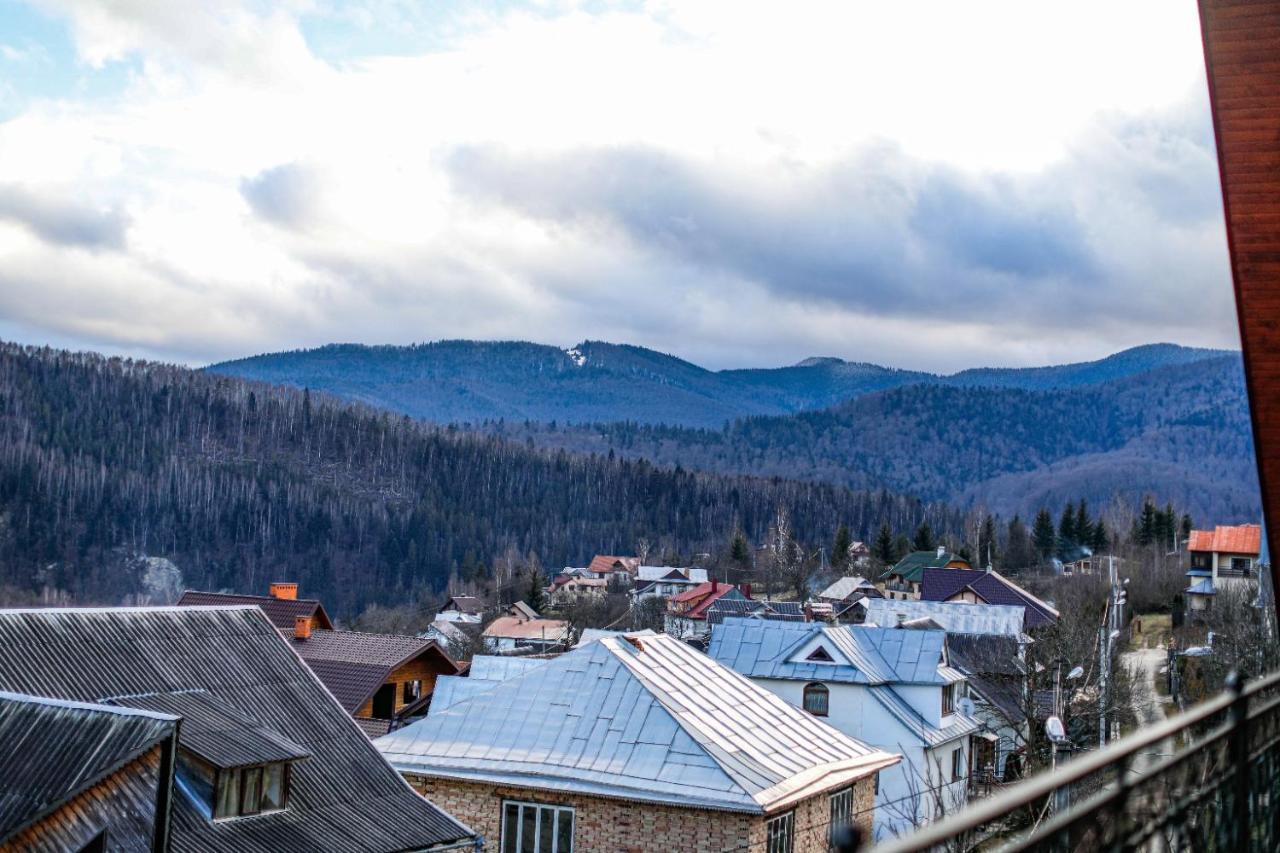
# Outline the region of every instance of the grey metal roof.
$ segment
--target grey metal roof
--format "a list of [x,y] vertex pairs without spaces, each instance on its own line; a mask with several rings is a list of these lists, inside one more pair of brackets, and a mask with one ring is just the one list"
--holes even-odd
[[895,627],[901,614],[907,620],[930,618],[949,633],[981,634],[996,634],[1017,637],[1022,636],[1026,607],[1009,605],[973,604],[935,601],[896,600],[868,598],[858,604],[865,608],[867,622],[883,627]]
[[467,677],[472,680],[505,681],[525,674],[546,664],[549,659],[514,656],[490,655],[475,655],[472,660]]
[[1204,579],[1193,584],[1186,589],[1184,593],[1210,595],[1217,594],[1212,579]]
[[733,616],[748,616],[755,618],[804,622],[803,606],[798,602],[774,602],[746,599],[721,599],[714,602],[706,612],[706,622],[710,625],[717,625],[722,623],[724,619]]
[[173,800],[173,849],[192,852],[231,851],[238,853],[286,853],[317,850],[386,851],[416,849],[471,836],[471,831],[414,793],[386,762],[258,607],[222,607],[63,609],[0,611],[0,667],[0,689],[85,701],[143,693],[203,690],[249,718],[259,722],[313,753],[311,759],[295,764],[288,810],[241,820],[209,822],[183,794]]
[[846,576],[840,578],[818,594],[819,598],[835,601],[842,601],[857,592],[875,588],[872,582],[861,576]]
[[0,692],[0,847],[14,835],[171,736],[179,725],[177,717],[137,710]]
[[111,704],[181,717],[182,724],[179,742],[182,747],[218,767],[231,768],[264,763],[294,761],[310,757],[310,752],[290,739],[235,710],[203,690],[118,697],[108,700]]
[[435,707],[429,717],[374,741],[393,766],[405,772],[682,805],[757,813],[869,774],[898,760],[843,734],[668,635],[639,638],[603,638],[546,662],[543,666],[443,709]]

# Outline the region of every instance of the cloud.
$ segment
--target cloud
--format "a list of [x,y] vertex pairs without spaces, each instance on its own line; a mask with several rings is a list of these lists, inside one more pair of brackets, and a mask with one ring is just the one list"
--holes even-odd
[[118,209],[101,210],[86,206],[71,199],[67,193],[45,190],[35,190],[12,184],[0,184],[0,219],[20,224],[44,240],[60,246],[93,249],[121,249],[125,247],[128,218]]
[[256,213],[268,221],[287,228],[300,228],[321,215],[322,199],[320,176],[313,170],[297,163],[289,163],[266,170],[251,178],[244,179],[240,186],[241,193]]

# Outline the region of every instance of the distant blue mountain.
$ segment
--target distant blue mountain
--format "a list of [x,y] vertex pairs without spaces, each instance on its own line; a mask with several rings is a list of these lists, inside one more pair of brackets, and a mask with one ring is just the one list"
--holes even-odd
[[811,358],[791,367],[711,371],[675,357],[640,347],[589,341],[568,349],[522,342],[445,341],[404,347],[337,344],[310,350],[266,354],[209,366],[207,370],[218,374],[314,389],[442,424],[504,420],[578,424],[628,421],[646,424],[717,428],[739,418],[821,410],[872,393],[912,385],[935,385],[1042,390],[1081,388],[1166,367],[1217,358],[1226,352],[1157,344],[1129,349],[1098,361],[1039,368],[981,368],[945,376],[827,358]]

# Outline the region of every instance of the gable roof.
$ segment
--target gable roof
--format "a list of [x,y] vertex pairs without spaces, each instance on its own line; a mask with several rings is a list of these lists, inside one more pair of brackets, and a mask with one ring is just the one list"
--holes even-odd
[[471,596],[452,596],[441,609],[442,611],[449,610],[453,610],[470,615],[482,614],[484,608],[482,603],[477,597]]
[[515,602],[508,608],[508,612],[513,616],[520,618],[531,620],[539,619],[541,615],[527,603],[521,600]]
[[677,614],[683,618],[698,620],[705,618],[706,611],[720,600],[731,600],[746,599],[745,595],[735,586],[724,582],[710,581],[684,591],[668,599],[668,605],[694,602],[689,608]]
[[857,593],[866,593],[875,589],[874,584],[862,576],[846,576],[838,579],[818,594],[818,598],[833,601],[842,601]]
[[487,626],[482,633],[483,637],[534,640],[550,642],[564,642],[568,637],[569,626],[567,621],[548,619],[528,619],[512,616],[504,616],[496,619]]
[[85,701],[145,693],[203,690],[229,707],[309,751],[313,757],[294,766],[288,810],[247,819],[209,822],[184,794],[173,797],[173,849],[198,852],[281,853],[327,849],[382,851],[413,849],[470,837],[473,832],[419,796],[384,762],[365,736],[257,606],[0,610],[0,648],[23,649],[23,655],[0,655],[0,689]]
[[502,683],[375,741],[393,766],[410,773],[758,814],[865,776],[898,761],[898,757],[870,747],[843,734],[667,635],[638,638],[604,638],[550,660],[530,673]]
[[602,574],[622,570],[634,574],[641,561],[636,557],[605,555],[595,555],[587,568],[591,572]]
[[295,617],[304,616],[314,619],[320,628],[333,629],[333,623],[319,601],[314,599],[283,599],[269,596],[185,590],[175,606],[222,606],[251,605],[260,607],[275,626],[281,631],[291,633],[295,630]]
[[1016,584],[994,571],[928,568],[923,573],[921,592],[922,601],[946,601],[963,591],[970,590],[987,604],[1021,606],[1025,607],[1025,628],[1029,630],[1056,622],[1059,616],[1058,611]]
[[[175,734],[178,724],[178,717],[130,709],[0,692],[0,780],[0,846],[23,830]],[[162,779],[161,788],[169,783]]]
[[894,627],[901,615],[907,620],[930,618],[948,633],[989,634],[1017,637],[1023,636],[1025,617],[1025,605],[971,604],[924,600],[901,600],[866,598],[857,605],[865,609],[867,621],[881,627]]
[[906,555],[897,564],[887,569],[881,576],[881,580],[893,576],[900,576],[905,582],[920,582],[923,571],[927,568],[939,568],[947,566],[951,562],[961,562],[968,566],[968,562],[957,556],[945,551],[940,552],[936,549],[914,551]]
[[706,621],[710,625],[720,625],[725,618],[735,616],[801,622],[805,621],[802,603],[796,602],[776,602],[753,599],[744,599],[729,599],[721,598],[715,601],[705,612]]
[[1213,531],[1193,530],[1188,543],[1188,551],[1246,554],[1257,556],[1261,553],[1261,527],[1255,523],[1235,526],[1217,525]]
[[315,630],[307,640],[289,640],[294,649],[307,663],[348,712],[353,713],[369,700],[396,668],[424,655],[432,655],[454,672],[460,671],[457,665],[434,639],[410,636],[346,631]]
[[947,639],[950,665],[972,676],[976,674],[1018,676],[1024,675],[1027,669],[1020,656],[1020,643],[1017,638],[1008,636],[950,633]]

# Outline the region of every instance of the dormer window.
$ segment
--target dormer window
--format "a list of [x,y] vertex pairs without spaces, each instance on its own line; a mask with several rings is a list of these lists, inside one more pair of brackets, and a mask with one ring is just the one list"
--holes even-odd
[[943,717],[954,713],[955,709],[956,689],[955,684],[947,684],[942,691],[942,706],[941,711]]
[[806,658],[806,660],[816,662],[823,662],[830,663],[835,661],[830,653],[822,646],[817,646]]
[[219,770],[217,777],[217,798],[213,818],[217,820],[255,815],[268,812],[281,811],[287,808],[290,776],[290,765],[281,762],[257,766]]

